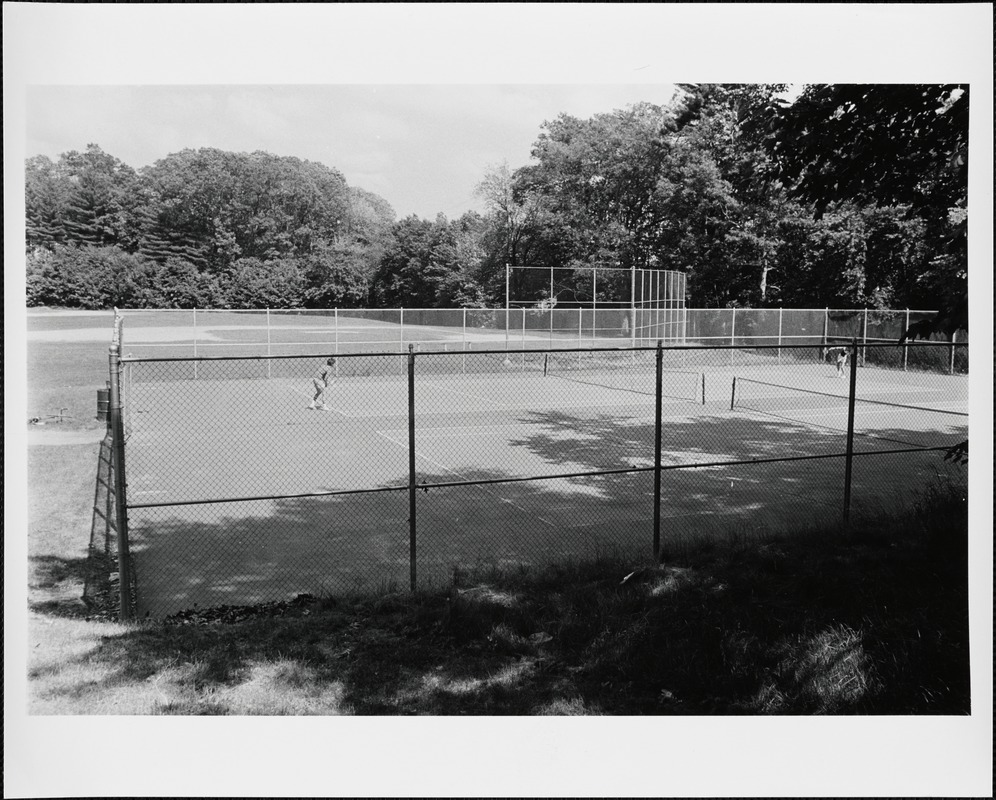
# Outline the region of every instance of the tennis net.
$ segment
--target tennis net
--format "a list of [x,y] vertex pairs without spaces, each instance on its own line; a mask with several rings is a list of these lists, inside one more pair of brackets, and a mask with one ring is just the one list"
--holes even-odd
[[[949,445],[967,435],[968,413],[957,408],[957,400],[925,400],[923,405],[912,405],[883,400],[855,398],[855,431],[857,435],[905,446],[929,448]],[[822,428],[847,432],[849,397],[846,393],[838,394],[764,382],[736,376],[733,381],[730,410],[742,410]]]
[[[542,365],[544,377],[570,381],[575,383],[654,397],[656,390],[656,353],[652,350],[636,350],[616,353],[600,351],[582,352],[552,352],[544,354]],[[698,403],[701,396],[702,372],[668,369],[662,369],[661,380],[662,397]]]

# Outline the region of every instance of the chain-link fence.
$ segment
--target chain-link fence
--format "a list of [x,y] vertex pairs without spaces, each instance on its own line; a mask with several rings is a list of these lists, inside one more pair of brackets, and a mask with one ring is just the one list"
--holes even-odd
[[[669,308],[621,307],[594,308],[426,309],[379,309],[123,310],[129,324],[129,354],[142,357],[257,356],[334,353],[405,352],[411,344],[418,350],[453,352],[518,349],[637,346],[652,346],[656,343],[713,345],[824,344],[831,340],[857,338],[862,345],[896,343],[909,325],[936,315],[929,311],[848,309],[689,309],[682,307]],[[955,342],[967,343],[967,331],[957,331]]]
[[944,459],[947,450],[967,438],[967,374],[949,369],[952,360],[967,364],[966,345],[937,343],[906,344],[906,360],[889,355],[905,347],[853,342],[811,344],[459,350],[254,356],[122,359],[121,462],[127,464],[126,525],[137,616],[163,616],[189,607],[262,602],[306,592],[314,594],[429,587],[447,582],[454,567],[476,564],[538,564],[612,554],[648,561],[682,540],[747,526],[781,530],[911,503],[927,481],[965,482],[965,468]]

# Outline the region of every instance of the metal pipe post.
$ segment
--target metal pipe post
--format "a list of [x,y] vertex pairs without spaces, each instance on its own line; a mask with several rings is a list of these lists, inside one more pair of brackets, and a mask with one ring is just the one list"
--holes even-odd
[[630,329],[631,346],[635,346],[636,330],[636,267],[634,262],[631,273],[631,299],[630,308],[631,312]]
[[597,314],[597,266],[593,268],[593,284],[592,327],[592,337],[593,343],[596,338]]
[[[736,309],[735,307],[731,309],[732,313],[731,318],[731,347],[735,345],[736,317]],[[735,354],[736,351],[731,349],[730,352],[730,363],[734,364]]]
[[868,326],[868,309],[865,307],[863,318],[862,343],[861,356],[861,366],[864,367],[866,363],[867,328]]
[[109,412],[112,435],[112,460],[116,514],[115,523],[117,538],[119,594],[119,615],[122,622],[133,618],[133,610],[131,600],[131,570],[129,548],[125,467],[124,432],[120,385],[121,381],[120,344],[116,341],[109,347],[109,374],[110,380],[109,403]]
[[843,521],[847,524],[849,520],[850,512],[853,457],[855,405],[856,399],[856,383],[858,350],[857,339],[853,338],[851,345],[850,381],[849,390],[845,474]]
[[661,529],[661,476],[662,444],[662,359],[663,353],[660,340],[658,339],[656,353],[655,419],[655,460],[654,481],[653,552],[655,560],[659,561],[661,554]]
[[510,266],[506,261],[505,270],[505,337],[506,351],[508,350],[509,342],[510,310]]
[[778,326],[778,363],[781,364],[781,349],[782,341],[783,319],[783,308],[779,305]]
[[[904,340],[903,353],[903,370],[906,371],[908,363],[908,340]],[[910,322],[910,310],[907,308],[905,312],[905,322],[904,333],[909,330]]]
[[414,346],[409,343],[408,356],[408,421],[409,443],[409,533],[410,567],[410,589],[414,592],[416,588],[416,483],[415,460],[416,455],[415,444],[415,361]]

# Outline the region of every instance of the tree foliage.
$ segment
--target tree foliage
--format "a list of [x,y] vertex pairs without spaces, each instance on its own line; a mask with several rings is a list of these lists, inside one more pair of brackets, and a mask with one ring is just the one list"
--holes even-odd
[[261,152],[235,153],[211,148],[185,149],[136,171],[94,145],[53,160],[40,156],[27,160],[25,184],[29,302],[101,308],[101,304],[326,307],[364,306],[444,307],[504,305],[505,264],[559,268],[562,274],[552,291],[544,271],[513,272],[512,293],[519,299],[570,304],[589,301],[594,287],[601,301],[629,297],[627,272],[604,273],[592,287],[593,265],[686,272],[689,304],[706,307],[769,306],[929,307],[944,301],[946,326],[967,324],[964,299],[967,252],[967,86],[812,85],[789,102],[781,84],[683,84],[665,105],[644,103],[582,119],[564,113],[541,125],[527,166],[512,170],[506,162],[486,169],[477,188],[485,213],[469,212],[456,219],[409,217],[399,221],[384,198],[349,184],[338,170],[323,164]]

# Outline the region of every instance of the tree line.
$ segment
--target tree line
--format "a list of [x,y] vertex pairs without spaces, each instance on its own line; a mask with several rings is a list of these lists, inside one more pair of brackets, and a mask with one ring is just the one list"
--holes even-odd
[[[689,305],[704,307],[936,307],[964,295],[967,266],[967,87],[954,85],[811,85],[789,103],[783,85],[683,84],[668,104],[642,103],[584,120],[565,114],[543,124],[532,149],[530,165],[514,170],[503,164],[484,167],[478,191],[486,211],[426,220],[413,215],[399,220],[385,199],[348,183],[339,171],[323,164],[265,153],[233,153],[214,149],[182,150],[137,171],[92,143],[85,151],[29,158],[26,165],[27,304],[78,307],[486,307],[504,304],[505,264],[578,269],[579,286],[557,285],[554,298],[542,273],[515,271],[515,298],[568,304],[595,265],[678,270],[687,273]],[[600,281],[600,300],[626,299],[628,280]]]

